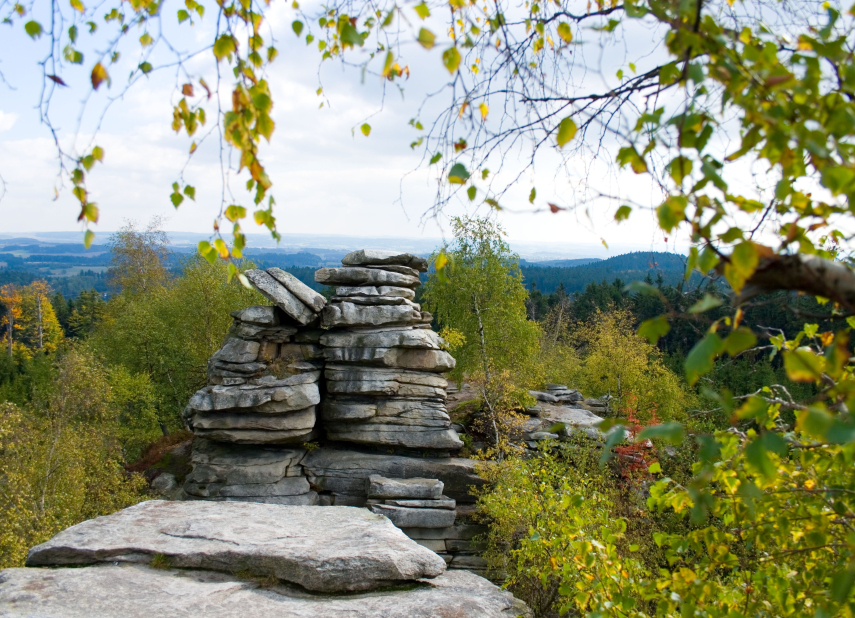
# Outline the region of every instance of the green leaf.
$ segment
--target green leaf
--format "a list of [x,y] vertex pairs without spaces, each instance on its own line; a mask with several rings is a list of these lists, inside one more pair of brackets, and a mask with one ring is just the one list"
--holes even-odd
[[661,466],[659,462],[653,462],[648,468],[648,472],[652,474],[661,473]]
[[40,23],[32,20],[25,23],[24,26],[25,31],[31,38],[36,39],[44,32]]
[[774,478],[777,473],[777,468],[768,453],[771,452],[781,455],[786,454],[786,442],[778,434],[770,432],[765,432],[747,444],[745,449],[746,459],[757,471],[768,479]]
[[217,251],[211,246],[209,242],[205,241],[200,241],[198,244],[198,253],[211,264],[215,264],[218,255]]
[[669,172],[671,176],[678,185],[682,185],[684,178],[690,175],[693,168],[693,162],[685,156],[678,156],[671,161],[668,166]]
[[532,188],[530,192],[529,199],[529,203],[533,204],[536,198],[536,189]]
[[415,6],[414,9],[419,17],[423,20],[430,16],[430,11],[428,6],[423,2]]
[[820,380],[825,365],[825,361],[824,357],[814,353],[809,347],[800,347],[793,351],[783,351],[784,365],[788,378],[796,382],[814,382]]
[[83,243],[85,248],[88,249],[90,248],[93,242],[95,237],[95,233],[91,230],[86,230],[84,237]]
[[651,295],[656,296],[660,295],[660,291],[654,286],[643,281],[636,280],[631,282],[624,287],[624,291],[629,291],[638,293],[644,295]]
[[438,162],[442,157],[441,152],[440,154],[439,152],[434,155],[431,158],[429,163],[432,165]]
[[303,31],[304,25],[301,21],[297,20],[296,20],[292,22],[292,29],[297,36],[299,37]]
[[630,146],[619,149],[616,161],[619,163],[620,167],[625,167],[628,163],[636,174],[640,174],[646,172],[648,169],[646,162],[643,157],[640,156],[634,147]]
[[685,361],[686,378],[690,386],[694,386],[702,375],[706,374],[712,369],[715,358],[723,349],[723,342],[717,334],[713,333],[708,333],[702,340],[695,345],[689,353]]
[[723,346],[723,351],[727,353],[732,357],[756,345],[757,339],[751,330],[745,327],[739,327],[733,331],[725,338]]
[[429,30],[425,28],[421,28],[418,34],[417,41],[426,49],[430,49],[434,48],[436,36]]
[[475,198],[477,193],[477,190],[475,186],[470,186],[467,190],[467,194],[468,198],[470,201],[474,201]]
[[222,60],[224,57],[231,56],[236,50],[235,38],[230,35],[223,33],[215,42],[213,46],[213,52],[218,62]]
[[275,127],[275,123],[274,122],[267,113],[260,113],[257,118],[256,127],[260,135],[264,136],[268,143]]
[[688,204],[687,198],[683,196],[679,196],[675,195],[668,198],[658,207],[657,214],[660,228],[668,232],[670,232],[680,224],[685,219],[685,210]]
[[617,425],[606,434],[606,439],[599,462],[601,466],[605,465],[612,457],[612,448],[617,444],[623,441],[627,435],[626,430],[622,425]]
[[170,195],[170,199],[173,204],[173,206],[177,208],[184,200],[184,196],[176,191]]
[[442,60],[443,64],[448,71],[453,74],[457,71],[461,60],[460,54],[456,47],[452,47],[442,52]]
[[844,603],[850,596],[852,589],[855,584],[855,566],[851,562],[846,569],[838,572],[832,578],[830,590],[832,600],[837,603]]
[[364,37],[360,34],[356,28],[349,23],[347,23],[342,28],[340,36],[342,43],[354,46],[362,46],[364,43]]
[[568,44],[572,41],[573,37],[571,28],[568,23],[564,22],[560,22],[557,28],[557,33],[561,40]]
[[183,9],[178,9],[177,13],[178,24],[182,23],[190,18],[189,12]]
[[688,310],[689,313],[694,314],[702,313],[722,305],[723,301],[720,299],[709,294],[705,294],[703,298],[692,305]]
[[471,176],[463,164],[459,163],[455,163],[451,168],[448,174],[448,181],[453,184],[464,184]]
[[192,200],[195,201],[195,191],[196,193],[195,187],[188,185],[184,188],[184,189],[183,193]]
[[360,129],[362,133],[366,137],[370,135],[371,130],[371,126],[369,124],[365,123],[361,125]]
[[646,320],[639,326],[638,333],[641,336],[647,338],[651,345],[656,345],[661,337],[666,335],[671,329],[666,316],[661,315],[656,317]]
[[104,150],[99,146],[95,146],[92,151],[91,155],[93,159],[103,163]]
[[153,42],[153,40],[149,33],[145,32],[140,38],[140,42],[143,47],[150,46]]
[[751,241],[745,241],[735,246],[730,256],[730,260],[725,266],[724,273],[726,278],[736,293],[740,292],[745,283],[753,274],[759,262],[759,257],[753,244]]
[[630,215],[632,210],[630,206],[624,205],[619,207],[615,215],[615,221],[619,221],[618,222],[626,220]]
[[678,422],[673,421],[667,423],[646,427],[639,433],[637,438],[639,441],[647,439],[661,439],[671,444],[680,444],[683,440],[685,436],[684,426]]
[[152,65],[148,62],[147,61],[140,64],[139,68],[143,74],[148,74],[152,69]]
[[560,149],[575,137],[577,131],[577,127],[574,121],[569,117],[565,117],[560,123],[558,127],[557,138],[557,142]]

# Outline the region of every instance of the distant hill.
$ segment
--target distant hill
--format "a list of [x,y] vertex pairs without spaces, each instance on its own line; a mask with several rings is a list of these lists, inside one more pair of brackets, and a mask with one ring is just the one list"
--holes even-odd
[[555,260],[532,262],[528,262],[528,265],[544,267],[573,267],[585,265],[597,262],[604,261],[600,258],[582,258],[578,259],[569,259]]
[[[570,293],[583,291],[588,284],[605,281],[610,283],[616,279],[626,282],[645,279],[649,273],[654,280],[660,273],[666,284],[677,284],[682,278],[685,271],[684,257],[677,254],[658,252],[634,252],[602,260],[592,261],[583,265],[564,267],[548,266],[543,263],[528,263],[521,266],[525,285],[530,290],[535,287],[543,293],[553,293],[562,282],[566,291]],[[547,263],[563,262],[563,259]]]

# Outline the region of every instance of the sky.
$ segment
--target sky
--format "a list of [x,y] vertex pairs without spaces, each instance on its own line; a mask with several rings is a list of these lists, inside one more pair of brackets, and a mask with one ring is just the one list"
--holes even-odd
[[[408,125],[425,93],[441,87],[448,79],[439,62],[439,50],[409,49],[408,60],[414,73],[402,95],[370,74],[363,80],[358,69],[331,61],[320,66],[319,55],[291,32],[292,13],[280,2],[267,16],[281,54],[267,76],[273,93],[276,131],[261,153],[273,185],[280,232],[299,234],[441,239],[449,236],[448,216],[467,213],[486,214],[491,210],[458,200],[439,217],[426,216],[436,193],[436,179],[422,164],[423,152],[408,145],[419,134]],[[99,144],[105,151],[104,164],[94,167],[87,185],[102,214],[95,230],[103,235],[132,220],[143,223],[157,215],[164,217],[167,231],[209,233],[221,201],[221,179],[218,152],[212,137],[203,143],[184,171],[184,179],[197,188],[196,202],[187,200],[176,210],[169,201],[171,187],[186,162],[191,139],[170,129],[176,84],[186,81],[172,71],[155,72],[124,93],[125,76],[139,60],[134,54],[135,45],[110,71],[112,83],[92,95],[78,128],[78,118],[95,54],[89,53],[81,67],[63,67],[61,75],[71,87],[57,90],[51,112],[65,146]],[[31,41],[19,25],[3,27],[0,39],[0,68],[6,83],[0,82],[0,174],[5,184],[0,206],[0,233],[18,233],[79,230],[77,202],[65,186],[55,199],[57,180],[56,150],[47,127],[39,121],[40,71],[36,61],[46,53],[47,38]],[[684,251],[686,243],[658,232],[652,211],[635,213],[628,223],[616,224],[612,219],[617,204],[594,203],[588,213],[580,209],[551,214],[545,203],[573,204],[576,187],[557,171],[561,158],[547,152],[503,199],[504,210],[496,215],[513,243],[540,244],[556,255],[605,257],[635,250]],[[572,177],[601,179],[612,192],[630,194],[638,202],[656,205],[661,198],[632,174],[619,174],[581,157],[566,162]],[[198,49],[210,38],[211,19],[178,33],[168,22],[165,30],[188,51]],[[213,64],[209,53],[187,63],[191,71],[215,83]],[[121,95],[110,107],[93,139],[98,113],[109,99]],[[234,183],[235,202],[251,205],[238,181]],[[538,188],[537,213],[527,201],[532,185]],[[373,129],[365,138],[357,128],[367,120]],[[263,232],[248,222],[245,232]],[[174,7],[163,12],[174,21]],[[320,85],[325,89],[321,98],[315,93]]]

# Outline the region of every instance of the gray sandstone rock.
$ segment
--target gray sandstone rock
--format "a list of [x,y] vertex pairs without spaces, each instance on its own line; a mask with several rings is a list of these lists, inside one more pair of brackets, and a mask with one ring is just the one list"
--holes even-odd
[[341,286],[336,288],[336,295],[342,297],[398,297],[410,300],[414,300],[415,296],[415,291],[409,288],[392,286]]
[[301,462],[310,482],[321,490],[356,496],[366,497],[366,481],[373,473],[390,478],[428,478],[441,480],[444,484],[444,493],[462,504],[471,504],[477,500],[470,493],[470,487],[481,488],[486,482],[476,473],[476,461],[464,458],[424,458],[362,452],[321,447],[307,453]]
[[233,572],[243,571],[262,576],[271,575],[313,591],[332,592],[367,590],[426,577],[436,577],[446,569],[441,558],[417,545],[383,518],[364,510],[347,507],[290,507],[247,502],[147,501],[110,515],[83,522],[65,530],[46,542],[31,549],[27,558],[27,566],[79,565],[103,562],[126,562],[149,563],[156,554],[165,555],[174,567],[204,569]]
[[365,264],[366,268],[383,270],[411,276],[418,277],[420,271],[414,268],[408,266],[398,265],[379,265]]
[[266,270],[268,274],[285,287],[305,305],[316,312],[321,311],[326,304],[326,299],[320,294],[291,274],[277,267],[273,267]]
[[320,337],[320,344],[328,348],[407,348],[441,350],[444,342],[438,334],[431,330],[406,328],[377,331],[329,331]]
[[229,338],[219,350],[212,356],[212,360],[230,363],[253,363],[257,360],[261,345],[255,341],[249,341],[237,338]]
[[326,618],[347,616],[354,618],[436,618],[442,616],[461,618],[524,618],[531,615],[524,604],[478,575],[465,571],[450,571],[414,586],[345,596],[312,594],[287,585],[268,587],[250,580],[239,580],[230,574],[193,570],[158,570],[142,565],[120,564],[92,566],[80,569],[50,569],[16,568],[0,572],[0,614],[6,618],[52,617],[57,618],[231,618],[238,616],[257,618]]
[[274,326],[270,327],[240,322],[235,322],[230,328],[228,333],[230,336],[253,341],[264,341],[280,343],[288,341],[297,331],[296,327],[288,326]]
[[315,272],[315,281],[326,285],[339,286],[389,286],[411,288],[417,288],[421,283],[419,277],[383,270],[360,267],[344,267],[342,268],[321,268]]
[[367,482],[366,493],[369,498],[381,498],[386,499],[405,498],[437,500],[441,498],[444,486],[443,482],[437,479],[423,478],[390,478],[379,475],[370,475]]
[[316,313],[302,302],[290,291],[265,271],[259,270],[248,270],[243,273],[255,288],[289,316],[301,324],[306,325],[316,319]]
[[312,343],[285,343],[280,346],[279,357],[288,362],[296,360],[318,360],[324,358],[324,351],[319,345]]
[[200,437],[216,441],[240,444],[290,444],[310,441],[318,437],[319,432],[311,428],[305,429],[281,430],[222,429],[206,429],[194,428],[194,433]]
[[402,305],[410,307],[417,311],[421,311],[421,306],[409,299],[398,297],[377,296],[373,297],[336,296],[335,296],[332,296],[330,303],[349,302],[358,305],[370,306],[389,305]]
[[436,500],[414,499],[384,499],[381,503],[388,505],[409,508],[436,508],[448,510],[454,510],[457,502],[445,496],[441,496],[441,498]]
[[167,472],[163,472],[156,477],[155,477],[151,483],[151,488],[161,494],[166,494],[178,488],[178,484],[176,478],[173,474]]
[[273,386],[257,386],[249,384],[238,386],[210,386],[200,390],[190,400],[187,411],[221,411],[253,407],[253,411],[277,413],[303,409],[316,405],[320,402],[320,393],[316,382]]
[[316,419],[315,405],[304,409],[279,415],[236,412],[200,412],[193,415],[190,420],[191,430],[202,429],[245,429],[278,431],[279,430],[293,430],[298,429],[309,430],[314,427]]
[[301,448],[290,448],[236,445],[219,443],[197,438],[194,442],[191,457],[194,469],[187,477],[187,483],[202,484],[238,485],[251,484],[268,484],[275,483],[285,477],[302,476],[303,470],[300,462],[307,452]]
[[406,508],[383,505],[374,505],[370,507],[372,512],[388,517],[399,528],[409,527],[432,528],[445,528],[454,524],[456,513],[452,510],[425,508]]
[[325,427],[328,439],[335,441],[351,442],[359,444],[396,446],[415,449],[456,450],[463,447],[463,443],[455,432],[449,428],[414,426],[405,427],[381,423],[365,424],[357,423],[339,424],[327,423]]
[[[412,369],[424,371],[446,372],[453,369],[456,365],[455,359],[448,353],[442,350],[403,348],[364,347],[335,347],[323,349],[323,354],[328,362],[347,363],[354,363],[373,366]],[[417,332],[430,332],[428,331],[413,331]]]
[[231,312],[231,316],[237,320],[248,323],[264,326],[276,326],[280,324],[278,316],[275,307],[269,306],[254,305],[241,310]]
[[389,398],[364,400],[353,400],[327,396],[323,401],[321,416],[326,421],[356,421],[377,417],[387,421],[393,418],[409,418],[421,420],[425,419],[444,421],[438,426],[449,427],[450,420],[444,404],[437,401],[421,401],[417,400]]
[[428,261],[424,258],[408,253],[401,253],[393,251],[377,250],[366,249],[352,252],[346,255],[342,260],[342,264],[347,266],[370,265],[376,266],[389,265],[399,265],[411,267],[421,272],[426,272],[428,268]]
[[330,328],[345,326],[365,326],[370,327],[386,325],[408,325],[417,323],[423,318],[420,311],[408,305],[380,305],[374,306],[360,305],[350,302],[338,302],[327,305],[321,314],[321,321],[323,326]]

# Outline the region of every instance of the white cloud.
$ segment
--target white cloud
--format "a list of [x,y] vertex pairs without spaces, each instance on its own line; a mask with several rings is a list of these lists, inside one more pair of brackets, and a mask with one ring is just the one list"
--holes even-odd
[[12,128],[16,121],[19,115],[12,113],[8,112],[4,112],[0,109],[0,132],[6,131]]

